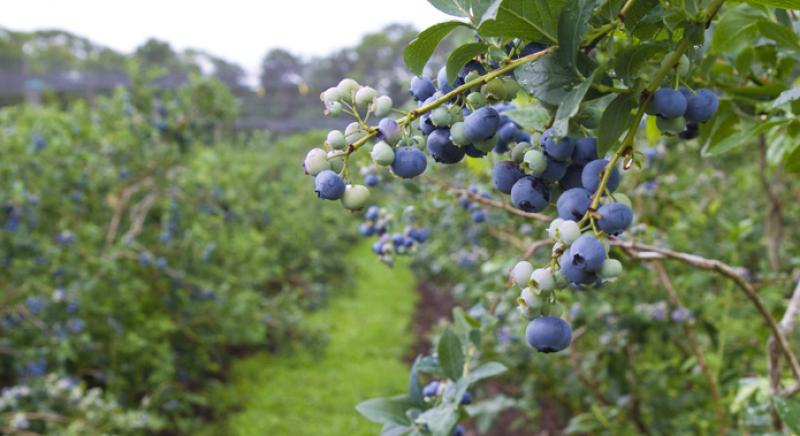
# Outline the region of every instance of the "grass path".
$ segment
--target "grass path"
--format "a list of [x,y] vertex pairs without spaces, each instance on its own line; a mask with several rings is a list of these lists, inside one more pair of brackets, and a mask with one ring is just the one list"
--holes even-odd
[[407,367],[400,359],[412,342],[409,326],[416,297],[414,280],[409,270],[399,264],[392,270],[378,262],[365,243],[347,255],[355,267],[356,281],[352,294],[335,298],[328,307],[309,316],[307,322],[328,332],[330,341],[321,356],[305,352],[283,356],[261,354],[244,359],[233,366],[231,383],[221,392],[223,402],[240,405],[241,409],[212,431],[217,434],[250,435],[376,435],[381,427],[360,417],[353,408],[358,402],[372,397],[401,393],[407,387]]

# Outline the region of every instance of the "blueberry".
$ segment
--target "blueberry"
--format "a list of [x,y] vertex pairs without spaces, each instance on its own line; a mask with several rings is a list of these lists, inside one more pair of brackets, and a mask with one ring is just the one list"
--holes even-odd
[[400,140],[402,135],[402,131],[400,127],[395,120],[388,118],[382,118],[378,125],[378,138],[390,145],[395,145]]
[[585,164],[591,161],[598,159],[599,157],[597,153],[596,138],[592,137],[583,137],[585,138],[580,138],[575,141],[575,146],[571,157],[573,163],[581,164]]
[[579,238],[570,246],[569,253],[569,261],[575,266],[586,271],[595,272],[601,270],[606,257],[606,253],[604,245],[592,235],[584,235]]
[[499,123],[499,114],[494,108],[486,106],[478,109],[465,117],[464,122],[464,135],[472,143],[483,141],[493,137],[498,129]]
[[533,347],[540,352],[547,353],[558,352],[568,347],[571,341],[572,335],[571,328],[567,322],[560,317],[544,316],[533,320],[528,325],[525,333],[528,343]]
[[368,86],[363,86],[358,89],[355,95],[355,102],[357,106],[363,108],[371,106],[378,95],[378,93],[375,89]]
[[486,213],[483,209],[480,209],[473,211],[471,215],[472,219],[475,223],[481,223],[485,221],[486,217]]
[[345,190],[341,198],[342,205],[349,210],[360,210],[365,206],[369,199],[370,193],[368,187],[361,185],[347,185]]
[[336,200],[341,198],[345,192],[346,186],[344,182],[340,176],[331,170],[324,170],[315,177],[315,191],[320,198],[330,200]]
[[564,176],[559,180],[559,184],[563,190],[568,190],[574,188],[582,187],[582,174],[584,166],[585,165],[574,163],[567,167]]
[[463,395],[461,400],[460,403],[462,405],[467,405],[471,404],[472,400],[472,394],[468,391],[466,391]]
[[528,44],[520,50],[519,55],[514,58],[527,56],[536,53],[545,49],[549,46],[545,44],[534,42]]
[[437,129],[430,133],[427,140],[427,145],[428,149],[435,161],[445,164],[453,164],[461,161],[465,154],[465,149],[455,146],[450,139],[450,130],[445,128],[441,129]]
[[367,210],[365,214],[365,219],[370,221],[374,221],[378,219],[379,215],[379,208],[376,206],[370,206]]
[[468,145],[463,147],[463,148],[465,152],[468,156],[476,158],[480,158],[485,157],[487,153],[478,149],[474,146],[471,144]]
[[547,164],[544,172],[539,175],[540,178],[548,182],[555,182],[561,179],[566,173],[567,165],[563,162],[558,161],[546,155]]
[[521,178],[525,176],[525,175],[516,163],[512,161],[502,161],[495,165],[492,171],[492,177],[495,187],[500,191],[509,195],[514,184]]
[[70,318],[66,324],[67,328],[72,334],[77,334],[84,330],[85,324],[84,320],[77,318]]
[[596,212],[602,217],[596,221],[600,230],[609,234],[614,235],[621,233],[630,225],[633,219],[633,213],[630,207],[621,203],[609,203],[600,207]]
[[423,173],[427,166],[427,160],[424,154],[418,149],[411,147],[400,147],[395,150],[395,157],[394,161],[391,165],[393,172],[398,176],[402,178],[413,178]]
[[499,142],[503,144],[507,144],[516,138],[519,132],[519,129],[515,123],[509,121],[502,124],[497,131],[498,135]]
[[672,119],[684,115],[687,109],[687,99],[681,92],[674,89],[665,87],[655,91],[648,106],[648,113],[654,114],[667,119]]
[[465,83],[466,78],[469,73],[474,71],[479,75],[485,75],[486,71],[482,64],[475,60],[470,60],[459,72],[457,75],[457,84],[460,85]]
[[376,241],[378,242],[373,243],[372,247],[372,251],[376,254],[381,254],[383,251],[383,243],[380,241]]
[[365,176],[365,182],[366,186],[371,187],[377,186],[380,182],[380,178],[376,175],[371,173]]
[[374,226],[368,223],[362,223],[359,228],[359,232],[361,236],[367,237],[371,236],[375,233],[375,229]]
[[533,267],[531,263],[523,260],[517,263],[512,269],[510,274],[515,283],[519,286],[523,288],[527,286],[530,279],[533,271]]
[[557,141],[556,142],[552,136],[552,131],[548,128],[543,134],[541,140],[541,144],[546,154],[553,159],[562,162],[568,160],[572,154],[575,147],[575,142],[570,136],[566,136]]
[[420,243],[424,243],[428,240],[430,233],[429,229],[423,228],[419,228],[421,229],[414,229],[414,230],[410,235],[411,238]]
[[569,249],[562,256],[559,261],[560,262],[561,272],[569,283],[582,284],[587,284],[595,282],[598,276],[592,272],[582,269],[580,265],[575,263]]
[[393,245],[397,246],[401,246],[405,244],[405,239],[402,234],[398,233],[394,233],[391,238]]
[[384,117],[390,114],[393,104],[392,99],[388,96],[381,96],[375,99],[374,106],[374,112],[376,116],[380,117]]
[[718,109],[719,103],[716,94],[711,90],[703,88],[704,89],[698,89],[695,95],[689,98],[688,98],[686,110],[684,115],[687,121],[697,123],[705,122],[712,118]]
[[423,134],[428,135],[436,128],[430,118],[430,113],[426,113],[420,117],[418,128]]
[[463,436],[465,435],[463,427],[459,425],[454,429],[451,436]]
[[327,154],[324,149],[316,148],[312,148],[307,154],[303,162],[303,166],[306,173],[312,176],[316,176],[322,171],[330,169],[330,164],[327,158]]
[[547,186],[539,180],[531,176],[525,176],[517,181],[513,186],[510,193],[512,202],[515,207],[527,212],[538,212],[544,209],[548,206],[550,199],[550,195]]
[[591,203],[591,193],[583,188],[572,188],[562,193],[557,200],[556,207],[560,218],[564,220],[572,220],[579,221],[584,215],[588,209]]
[[395,153],[391,146],[386,143],[382,141],[378,141],[373,147],[370,155],[374,162],[378,164],[378,165],[387,166],[392,164],[395,158]]
[[[599,188],[602,175],[604,169],[608,163],[608,161],[604,159],[599,159],[588,163],[584,168],[582,175],[582,183],[584,188],[593,193]],[[611,192],[615,191],[619,185],[620,181],[620,174],[618,168],[615,166],[607,182],[606,187]]]
[[442,93],[446,94],[453,90],[457,85],[449,83],[447,81],[446,67],[444,65],[439,71],[437,75],[437,82],[439,89]]
[[437,381],[432,381],[429,383],[423,388],[422,393],[424,397],[433,397],[437,395],[438,394],[439,382]]
[[689,140],[699,137],[699,126],[697,123],[693,123],[689,122],[691,123],[687,123],[685,128],[682,132],[678,133],[678,137],[682,139]]
[[427,78],[416,76],[412,78],[410,85],[410,92],[414,99],[418,101],[423,101],[431,97],[436,91],[436,90],[431,80]]
[[535,175],[539,175],[545,172],[547,165],[547,161],[546,157],[543,152],[537,149],[533,149],[526,152],[523,157],[523,161],[525,166]]

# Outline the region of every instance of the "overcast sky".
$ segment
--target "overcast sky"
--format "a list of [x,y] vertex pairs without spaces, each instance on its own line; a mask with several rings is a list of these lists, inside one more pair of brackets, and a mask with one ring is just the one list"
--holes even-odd
[[96,42],[127,53],[151,36],[166,40],[179,49],[192,47],[202,49],[239,63],[251,73],[256,71],[261,58],[270,48],[283,47],[305,56],[326,54],[335,49],[355,44],[363,34],[378,30],[386,24],[396,22],[412,24],[420,29],[448,18],[424,0],[236,0],[212,1],[159,0],[0,0],[0,26],[15,30],[32,30],[50,28],[64,29],[86,37]]

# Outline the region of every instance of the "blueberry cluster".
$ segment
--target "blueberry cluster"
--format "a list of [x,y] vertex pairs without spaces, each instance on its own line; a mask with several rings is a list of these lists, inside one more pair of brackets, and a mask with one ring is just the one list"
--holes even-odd
[[716,95],[713,91],[704,88],[698,89],[695,94],[683,86],[680,90],[664,87],[654,92],[646,109],[646,113],[657,116],[656,122],[660,131],[672,134],[676,134],[683,139],[693,139],[699,135],[699,124],[709,121],[718,110],[719,103]]
[[[488,212],[480,203],[476,201],[470,196],[466,194],[464,194],[459,197],[459,204],[465,209],[470,212],[473,222],[477,223],[481,223],[486,220]],[[471,186],[468,190],[472,193],[487,199],[492,199],[489,193],[480,191],[476,186]]]
[[377,236],[378,240],[372,245],[372,250],[384,263],[392,265],[394,260],[393,255],[404,255],[413,252],[418,244],[424,243],[428,240],[430,233],[428,229],[411,226],[406,226],[401,234],[398,232],[390,234],[388,231],[394,220],[390,215],[376,206],[370,206],[365,213],[364,217],[365,221],[359,226],[359,233],[365,237]]
[[[444,379],[445,380],[433,380],[423,387],[422,394],[426,401],[436,401],[437,398],[443,395],[451,384],[448,380]],[[467,405],[471,404],[473,399],[472,395],[469,391],[465,391],[460,401],[460,405]]]

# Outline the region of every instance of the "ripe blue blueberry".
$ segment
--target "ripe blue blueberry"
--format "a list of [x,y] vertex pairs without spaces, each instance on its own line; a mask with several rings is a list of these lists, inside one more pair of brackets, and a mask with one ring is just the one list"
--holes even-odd
[[371,236],[375,233],[375,229],[373,225],[369,223],[362,223],[359,228],[359,232],[361,236],[367,237]]
[[474,146],[474,145],[470,144],[468,145],[463,147],[463,148],[465,152],[468,156],[476,158],[480,158],[485,157],[487,153],[478,149]]
[[370,221],[374,221],[378,219],[379,215],[379,208],[376,206],[370,206],[367,210],[365,214],[365,219]]
[[570,220],[579,221],[584,215],[588,209],[591,203],[591,193],[583,188],[572,188],[562,193],[559,197],[556,204],[557,210],[560,218],[564,220]]
[[574,149],[571,157],[573,163],[584,164],[599,158],[596,145],[596,138],[592,137],[584,137],[576,140]]
[[588,284],[593,283],[598,279],[595,273],[587,271],[574,261],[569,249],[561,257],[559,260],[561,271],[568,282],[576,284]]
[[377,186],[380,182],[380,179],[378,175],[370,173],[365,176],[365,185],[371,187]]
[[547,155],[545,155],[547,163],[545,170],[538,176],[542,179],[548,182],[555,182],[561,179],[566,173],[567,166],[566,163],[558,161]]
[[466,391],[463,395],[461,400],[460,403],[462,405],[467,405],[471,404],[472,400],[472,394],[468,391]]
[[418,101],[423,101],[431,97],[436,91],[436,90],[431,80],[427,78],[416,76],[412,78],[410,85],[410,92],[414,99]]
[[601,270],[606,257],[606,253],[604,245],[592,235],[583,235],[572,244],[569,251],[570,255],[569,261],[575,266],[584,270],[594,272]]
[[476,110],[464,118],[464,135],[472,143],[483,141],[488,139],[494,136],[499,126],[499,114],[494,108],[486,106]]
[[442,93],[447,94],[455,88],[454,84],[448,83],[447,80],[446,68],[444,65],[439,71],[437,75],[437,84],[439,89]]
[[549,47],[545,44],[533,42],[528,44],[520,50],[519,55],[514,58],[523,57],[543,50]]
[[435,161],[445,164],[453,164],[461,161],[465,154],[465,149],[455,146],[450,139],[450,129],[442,128],[435,130],[428,135],[427,144],[428,149]]
[[509,120],[509,121],[502,123],[498,130],[498,139],[501,144],[507,144],[516,138],[519,133],[519,129],[515,123]]
[[[608,163],[608,161],[604,159],[599,159],[588,163],[584,168],[582,175],[582,183],[584,188],[593,193],[599,188],[602,175],[605,167]],[[619,185],[620,181],[620,174],[618,169],[615,165],[607,182],[606,187],[611,192],[615,191]]]
[[419,243],[425,243],[428,239],[430,235],[430,231],[425,228],[419,228],[417,229],[413,229],[409,236]]
[[687,121],[696,123],[705,122],[712,118],[718,109],[719,103],[716,95],[713,91],[703,88],[697,90],[696,94],[688,99],[687,103],[687,107],[684,115]]
[[395,150],[395,159],[391,166],[393,172],[398,176],[402,178],[413,178],[423,173],[427,166],[427,160],[424,154],[418,149],[411,147],[400,147]]
[[495,187],[500,191],[509,195],[514,184],[521,178],[525,176],[525,175],[519,167],[517,163],[512,161],[502,161],[495,165],[492,171],[492,177]]
[[346,185],[340,176],[331,170],[324,170],[315,177],[315,191],[320,198],[330,200],[336,200],[341,198],[345,191]]
[[474,211],[473,211],[471,215],[472,219],[475,223],[481,223],[485,221],[486,217],[486,212],[482,209],[478,209]]
[[510,193],[512,202],[515,207],[527,212],[538,212],[544,209],[549,205],[550,195],[547,186],[538,179],[531,176],[525,176],[517,181],[513,186]]
[[582,174],[584,166],[585,165],[574,163],[567,167],[564,176],[559,180],[559,184],[563,190],[568,190],[574,188],[582,187]]
[[596,221],[600,230],[609,234],[614,235],[621,233],[630,225],[633,219],[633,213],[630,207],[622,203],[609,203],[600,207],[596,212],[602,217]]
[[696,138],[699,136],[699,125],[696,123],[687,123],[685,128],[682,132],[678,133],[678,137],[682,139],[688,140]]
[[465,83],[465,79],[469,73],[474,71],[479,75],[483,75],[486,73],[485,69],[481,63],[475,60],[470,60],[459,72],[457,75],[457,85],[461,85]]
[[553,159],[558,161],[563,162],[570,158],[575,148],[575,141],[570,136],[566,136],[557,141],[552,136],[552,131],[548,128],[543,134],[541,140],[541,144],[546,154]]
[[429,383],[423,388],[422,393],[424,397],[433,397],[437,395],[438,394],[439,382],[437,381],[432,381]]
[[405,239],[402,234],[398,233],[394,233],[392,236],[392,241],[393,245],[397,246],[401,246],[405,244]]
[[572,338],[572,333],[571,328],[567,322],[560,317],[544,316],[533,320],[528,325],[525,333],[528,343],[539,352],[547,353],[558,352],[568,347]]
[[453,431],[451,436],[463,436],[465,435],[464,430],[462,426],[458,425]]
[[674,119],[685,114],[687,107],[687,100],[683,93],[675,89],[664,87],[655,91],[648,106],[648,113],[654,114],[667,119]]

